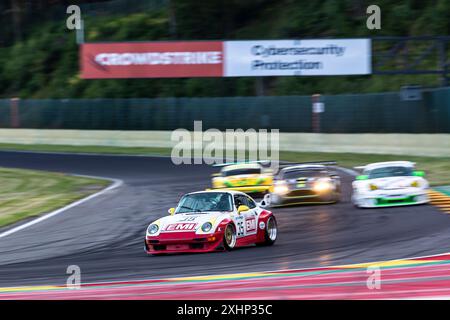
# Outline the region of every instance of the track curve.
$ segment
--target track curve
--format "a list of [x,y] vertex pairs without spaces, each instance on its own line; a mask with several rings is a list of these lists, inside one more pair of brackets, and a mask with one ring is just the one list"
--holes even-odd
[[66,272],[68,265],[78,265],[82,269],[82,282],[90,282],[172,277],[290,269],[376,261],[442,253],[450,248],[450,218],[430,205],[361,210],[354,208],[349,201],[351,176],[344,171],[340,172],[343,183],[343,200],[340,204],[290,207],[274,209],[280,229],[279,238],[274,246],[268,248],[252,247],[224,253],[178,255],[158,257],[148,257],[143,251],[143,239],[146,226],[151,221],[166,214],[168,208],[174,205],[182,194],[207,187],[214,168],[202,165],[174,166],[169,158],[157,157],[85,155],[19,152],[0,152],[0,166],[44,170],[78,174],[102,176],[123,180],[121,186],[52,218],[0,239],[0,286],[11,286],[41,284],[65,285],[67,276]]

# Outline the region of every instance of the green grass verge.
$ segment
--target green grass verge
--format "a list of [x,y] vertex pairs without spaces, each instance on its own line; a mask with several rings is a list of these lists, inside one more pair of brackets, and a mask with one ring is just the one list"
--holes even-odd
[[124,147],[102,146],[83,146],[61,145],[53,145],[37,144],[33,145],[21,144],[6,144],[0,143],[0,150],[30,151],[57,152],[84,153],[99,153],[110,154],[153,155],[170,155],[170,148],[159,148],[137,147]]
[[[425,171],[428,179],[432,185],[450,185],[450,158],[427,157],[419,156],[386,155],[378,154],[333,153],[309,152],[290,152],[280,151],[280,159],[288,161],[299,161],[297,162],[324,160],[333,160],[337,161],[339,165],[348,168],[373,162],[399,160],[407,160],[416,162],[418,169]],[[89,146],[48,145],[33,145],[11,144],[0,144],[0,150],[42,151],[53,152],[93,153],[144,155],[171,155],[171,149],[167,148],[127,147]]]
[[0,168],[0,228],[26,218],[38,216],[64,206],[74,201],[96,192],[106,187],[111,181],[65,175],[63,174],[40,171],[18,169]]

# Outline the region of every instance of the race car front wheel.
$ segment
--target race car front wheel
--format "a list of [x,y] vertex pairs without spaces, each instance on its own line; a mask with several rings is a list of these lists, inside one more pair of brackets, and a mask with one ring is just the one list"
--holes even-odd
[[223,243],[226,250],[231,250],[235,247],[236,243],[236,231],[233,225],[232,224],[228,224],[225,230],[224,235]]

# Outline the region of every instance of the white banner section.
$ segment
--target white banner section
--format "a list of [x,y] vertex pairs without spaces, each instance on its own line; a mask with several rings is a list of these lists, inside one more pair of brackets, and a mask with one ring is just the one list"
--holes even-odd
[[224,76],[228,77],[249,76],[289,76],[342,75],[362,75],[371,73],[371,39],[324,39],[320,40],[274,40],[252,41],[224,41]]

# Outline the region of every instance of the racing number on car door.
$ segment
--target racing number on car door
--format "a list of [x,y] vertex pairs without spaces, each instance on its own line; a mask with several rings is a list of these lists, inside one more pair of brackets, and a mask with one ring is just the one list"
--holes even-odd
[[234,220],[237,227],[237,237],[241,237],[253,234],[255,234],[257,230],[257,216],[255,211],[256,207],[255,203],[249,198],[245,196],[237,195],[235,198],[235,204],[237,209],[241,205],[246,205],[251,209],[236,215]]
[[247,196],[243,196],[246,205],[251,209],[245,213],[245,227],[244,225],[246,235],[251,235],[256,233],[257,231],[257,224],[258,216],[256,211],[257,207],[253,200],[249,197]]
[[244,220],[242,219],[238,219],[241,220],[236,222],[237,226],[237,237],[240,237],[245,236]]

